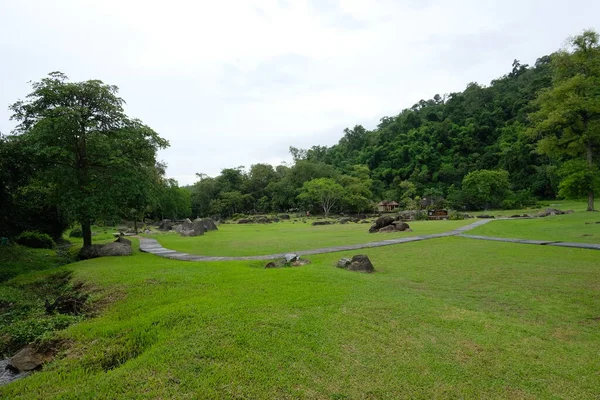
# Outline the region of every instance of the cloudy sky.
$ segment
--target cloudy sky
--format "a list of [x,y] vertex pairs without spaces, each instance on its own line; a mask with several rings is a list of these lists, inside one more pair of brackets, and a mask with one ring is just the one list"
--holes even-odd
[[0,131],[8,133],[13,127],[7,107],[30,92],[29,81],[38,80],[51,71],[63,71],[73,80],[99,79],[119,87],[129,115],[140,119],[170,141],[171,147],[159,155],[169,165],[168,174],[183,184],[193,183],[196,171],[216,176],[222,168],[266,162],[276,165],[289,160],[288,146],[332,145],[340,139],[343,129],[359,123],[373,129],[382,116],[394,115],[423,98],[463,90],[468,82],[485,83],[508,72],[515,58],[529,64],[562,46],[566,38],[588,28],[600,29],[600,1],[569,1],[399,0],[391,1],[361,0],[247,0],[194,1],[112,0],[0,0]]

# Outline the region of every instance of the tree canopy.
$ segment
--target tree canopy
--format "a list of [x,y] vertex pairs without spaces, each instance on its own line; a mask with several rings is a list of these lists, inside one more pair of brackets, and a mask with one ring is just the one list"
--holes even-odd
[[530,116],[533,122],[532,133],[540,138],[537,147],[539,152],[565,162],[560,172],[563,178],[558,192],[565,197],[575,198],[588,195],[588,211],[594,210],[594,193],[600,190],[600,170],[598,166],[598,153],[600,149],[600,49],[598,33],[587,29],[580,35],[569,39],[569,48],[559,52],[553,57],[553,85],[541,92],[535,103],[540,109]]
[[168,142],[139,120],[127,118],[123,110],[123,100],[117,96],[118,88],[96,80],[80,82],[70,82],[65,74],[55,72],[40,81],[32,84],[33,91],[23,100],[11,105],[12,119],[18,122],[14,135],[7,138],[9,142],[15,142],[31,161],[36,177],[49,187],[51,202],[70,218],[81,223],[85,246],[91,245],[91,224],[95,219],[116,215],[125,207],[145,207],[150,201],[149,194],[158,183],[156,151],[168,146]]

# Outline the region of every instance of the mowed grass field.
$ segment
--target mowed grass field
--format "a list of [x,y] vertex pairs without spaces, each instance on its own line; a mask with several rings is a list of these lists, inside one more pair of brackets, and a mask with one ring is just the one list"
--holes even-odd
[[570,214],[559,215],[542,218],[515,220],[504,220],[494,221],[467,232],[468,234],[511,238],[533,239],[555,241],[591,243],[600,243],[600,213],[596,212],[588,212],[583,211]]
[[[102,258],[73,264],[60,268],[74,270],[76,278],[103,290],[106,296],[118,299],[99,316],[74,325],[59,334],[70,346],[41,372],[0,388],[0,399],[160,399],[233,398],[266,399],[304,398],[308,399],[491,398],[530,399],[544,398],[595,399],[600,392],[600,265],[598,251],[488,242],[453,237],[364,250],[378,271],[373,274],[353,273],[333,267],[337,260],[357,252],[327,254],[309,257],[311,264],[296,268],[266,269],[258,262],[180,262],[137,252],[131,257]],[[231,226],[245,234],[253,227]],[[15,278],[25,281],[48,272]],[[264,251],[277,251],[273,248],[256,246]],[[219,232],[228,236],[228,226]]]
[[408,222],[413,232],[377,233],[368,233],[370,224],[357,224],[353,223],[317,226],[312,226],[310,222],[304,223],[300,222],[296,223],[288,222],[265,224],[222,224],[218,226],[219,231],[212,231],[198,237],[181,237],[175,233],[152,234],[146,236],[158,240],[163,247],[192,254],[212,256],[243,256],[262,255],[313,249],[328,247],[371,242],[403,237],[447,232],[462,226],[475,222],[475,219],[452,221],[418,221]]

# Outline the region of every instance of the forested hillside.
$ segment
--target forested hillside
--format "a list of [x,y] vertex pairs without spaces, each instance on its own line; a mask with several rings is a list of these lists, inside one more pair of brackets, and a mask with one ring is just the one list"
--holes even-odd
[[191,188],[193,213],[229,215],[233,213],[283,211],[296,208],[324,211],[360,212],[373,209],[374,204],[382,200],[396,200],[405,208],[417,207],[423,199],[443,199],[444,205],[459,209],[476,209],[492,207],[516,208],[529,205],[540,199],[588,197],[588,209],[593,209],[593,196],[600,186],[598,155],[600,148],[600,47],[597,33],[589,30],[569,40],[569,47],[538,59],[532,67],[515,60],[510,71],[487,86],[471,82],[463,92],[434,96],[428,100],[422,100],[395,116],[383,117],[376,129],[368,130],[359,125],[344,131],[344,135],[334,147],[314,146],[309,149],[289,148],[295,163],[291,166],[253,165],[247,172],[242,168],[224,170],[217,178],[203,177]]
[[452,185],[460,186],[463,177],[469,172],[484,169],[503,169],[509,172],[511,182],[514,190],[528,189],[538,197],[555,197],[557,184],[553,184],[554,167],[550,159],[535,154],[535,139],[524,134],[528,121],[528,113],[532,111],[531,102],[540,90],[551,85],[550,57],[546,56],[539,59],[534,66],[521,65],[516,59],[510,73],[494,81],[487,87],[471,82],[463,92],[441,96],[437,94],[428,100],[422,100],[395,116],[382,118],[377,128],[369,132],[359,125],[345,131],[339,143],[330,148],[314,147],[305,154],[309,160],[322,161],[343,172],[352,171],[353,165],[362,164],[369,166],[374,184],[374,197],[400,197],[399,182],[406,180],[416,184],[417,194],[426,195],[430,193],[446,195]]

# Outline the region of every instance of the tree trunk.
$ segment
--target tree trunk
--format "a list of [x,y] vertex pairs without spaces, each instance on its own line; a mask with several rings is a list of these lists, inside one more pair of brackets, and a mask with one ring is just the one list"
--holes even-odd
[[[591,141],[588,141],[587,146],[587,163],[590,170],[593,168],[593,151]],[[593,188],[589,188],[588,195],[588,204],[587,211],[594,211],[594,193]]]
[[83,247],[88,247],[92,245],[91,230],[91,224],[89,220],[86,221],[81,223],[82,228],[83,242]]

